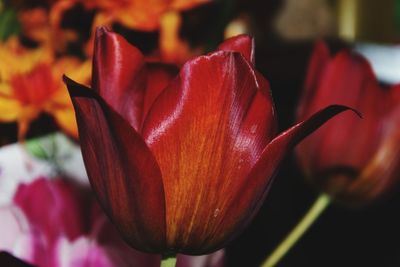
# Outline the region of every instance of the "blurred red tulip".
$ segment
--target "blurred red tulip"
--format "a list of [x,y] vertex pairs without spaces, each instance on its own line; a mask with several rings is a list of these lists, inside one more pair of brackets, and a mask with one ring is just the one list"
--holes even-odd
[[142,53],[119,35],[100,28],[97,32],[94,58],[92,90],[65,78],[76,110],[83,156],[91,184],[102,206],[129,244],[145,252],[199,254],[212,252],[223,246],[246,226],[258,210],[265,197],[279,163],[293,146],[331,117],[347,108],[340,106],[331,106],[276,136],[276,118],[268,82],[254,69],[254,50],[252,37],[243,35],[230,39],[219,46],[218,51],[192,59],[185,64],[174,79],[177,70],[170,67],[146,63]]
[[333,103],[349,106],[361,112],[364,119],[360,120],[349,114],[341,114],[330,123],[322,127],[319,131],[307,138],[298,146],[297,155],[302,168],[310,181],[339,200],[351,204],[361,204],[371,201],[389,189],[395,181],[399,179],[400,155],[400,84],[385,88],[379,84],[368,62],[362,56],[348,50],[344,50],[331,57],[327,46],[320,41],[315,47],[309,67],[303,95],[298,111],[298,121],[302,120],[322,107]]

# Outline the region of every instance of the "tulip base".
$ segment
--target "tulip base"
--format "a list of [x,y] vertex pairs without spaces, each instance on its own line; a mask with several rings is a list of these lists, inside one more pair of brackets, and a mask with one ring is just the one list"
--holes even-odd
[[295,227],[280,244],[264,262],[260,267],[272,267],[276,265],[282,258],[293,246],[303,235],[322,213],[329,205],[330,201],[330,197],[325,194],[321,194],[315,201],[308,211],[301,220]]
[[175,267],[176,265],[176,261],[177,261],[176,257],[168,257],[170,258],[166,258],[161,261],[161,263],[160,267]]

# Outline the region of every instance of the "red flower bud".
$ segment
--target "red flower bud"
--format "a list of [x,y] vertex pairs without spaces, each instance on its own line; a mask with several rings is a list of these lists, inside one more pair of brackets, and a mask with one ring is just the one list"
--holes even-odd
[[302,120],[322,107],[333,103],[349,106],[361,112],[364,119],[360,120],[351,114],[341,114],[305,140],[298,146],[297,153],[301,166],[310,181],[339,200],[348,204],[363,204],[375,199],[390,188],[394,182],[400,178],[398,173],[400,165],[400,130],[398,126],[400,122],[400,85],[385,88],[380,86],[368,62],[362,56],[348,50],[344,50],[331,57],[325,44],[321,42],[316,44],[309,67],[303,95],[298,112],[298,119]]

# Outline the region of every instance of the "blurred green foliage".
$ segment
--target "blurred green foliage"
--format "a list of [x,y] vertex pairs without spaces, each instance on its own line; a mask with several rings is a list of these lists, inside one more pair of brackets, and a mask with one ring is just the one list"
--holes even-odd
[[3,1],[0,1],[0,40],[5,41],[3,40],[7,40],[10,36],[19,34],[21,28],[17,18],[17,15],[15,10],[4,5]]

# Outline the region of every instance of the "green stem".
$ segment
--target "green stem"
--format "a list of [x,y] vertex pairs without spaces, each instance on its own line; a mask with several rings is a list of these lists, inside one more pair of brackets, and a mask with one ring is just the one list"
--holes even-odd
[[301,220],[296,226],[287,236],[283,241],[264,262],[260,267],[272,267],[276,265],[281,259],[293,246],[304,234],[308,229],[316,220],[328,206],[330,202],[330,197],[325,194],[321,194],[315,201],[308,211]]
[[161,262],[161,263],[160,267],[175,267],[176,265],[176,261],[177,261],[176,257],[168,257],[170,258],[163,259]]

